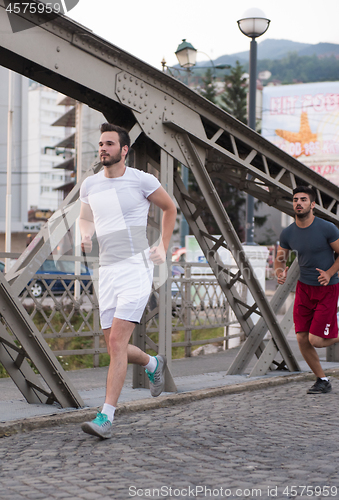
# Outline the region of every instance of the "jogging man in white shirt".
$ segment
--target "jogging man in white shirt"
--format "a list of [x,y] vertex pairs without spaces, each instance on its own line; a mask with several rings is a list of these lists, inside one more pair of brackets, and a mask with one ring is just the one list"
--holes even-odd
[[[112,124],[106,123],[101,126],[101,136],[99,144],[99,155],[105,169],[94,175],[86,178],[81,187],[80,197],[81,201],[80,224],[83,251],[88,252],[92,251],[92,237],[95,231],[99,245],[99,301],[100,319],[110,357],[110,362],[107,379],[106,398],[102,410],[92,422],[86,422],[81,426],[84,432],[103,438],[111,438],[115,409],[124,383],[128,362],[144,366],[150,381],[151,396],[158,397],[164,389],[164,374],[166,359],[162,356],[150,356],[129,342],[136,323],[139,323],[151,291],[154,264],[164,264],[175,223],[177,212],[174,202],[153,175],[125,166],[125,159],[130,147],[130,139],[126,130]],[[149,207],[151,202],[163,210],[161,244],[150,249],[147,241],[146,230]]]

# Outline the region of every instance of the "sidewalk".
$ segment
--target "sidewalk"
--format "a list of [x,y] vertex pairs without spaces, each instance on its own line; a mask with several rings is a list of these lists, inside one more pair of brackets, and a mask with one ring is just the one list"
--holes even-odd
[[[151,398],[148,389],[132,389],[132,366],[129,365],[125,384],[119,401],[117,413],[144,410],[150,408],[169,406],[187,401],[231,393],[283,384],[293,380],[315,379],[300,354],[293,331],[288,336],[289,343],[302,371],[293,373],[286,371],[276,371],[260,377],[250,377],[246,374],[229,376],[226,373],[239,348],[232,349],[213,354],[176,360],[172,361],[172,373],[178,392],[174,393],[164,393],[158,398]],[[66,422],[78,422],[91,417],[104,402],[106,378],[108,367],[88,369],[67,372],[74,386],[78,390],[86,405],[85,409],[77,409],[71,408],[61,409],[54,405],[46,405],[28,404],[11,379],[0,379],[0,437],[15,432]],[[324,369],[334,373],[339,371],[339,363],[326,362],[326,349],[320,349],[319,353]],[[251,363],[252,367],[255,361],[253,358]]]

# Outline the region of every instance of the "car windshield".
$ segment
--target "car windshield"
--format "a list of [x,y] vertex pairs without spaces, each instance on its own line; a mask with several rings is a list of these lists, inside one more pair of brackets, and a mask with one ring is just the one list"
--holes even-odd
[[[73,274],[75,273],[75,263],[70,261],[66,261],[56,260],[58,261],[50,260],[46,260],[41,268],[42,271],[49,273],[54,273],[58,272],[62,273]],[[88,274],[89,272],[86,267],[82,263],[81,265],[81,274]]]
[[[75,263],[70,261],[60,261],[60,264],[64,272],[66,272],[70,274],[74,274],[75,272]],[[88,272],[88,271],[84,265],[82,263],[81,266],[81,274],[89,273]]]

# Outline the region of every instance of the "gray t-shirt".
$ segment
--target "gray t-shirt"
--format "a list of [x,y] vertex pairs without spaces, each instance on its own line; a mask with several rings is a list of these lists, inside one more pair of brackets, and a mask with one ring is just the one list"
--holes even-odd
[[[296,251],[300,270],[300,276],[299,280],[303,283],[315,286],[321,286],[318,281],[319,273],[316,268],[326,271],[334,264],[334,253],[330,245],[339,238],[339,229],[332,223],[319,218],[315,217],[313,223],[309,226],[305,228],[298,227],[295,222],[283,230],[280,237],[280,246],[285,249]],[[339,282],[338,274],[336,273],[331,279],[329,283],[331,285]]]

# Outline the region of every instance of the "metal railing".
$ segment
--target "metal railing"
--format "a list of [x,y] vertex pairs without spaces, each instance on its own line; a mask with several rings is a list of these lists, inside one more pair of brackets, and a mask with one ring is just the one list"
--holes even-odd
[[[171,277],[172,312],[172,334],[185,331],[185,340],[180,342],[172,340],[172,348],[179,347],[185,347],[185,357],[191,356],[193,347],[213,343],[223,343],[224,350],[228,348],[229,340],[236,338],[244,339],[244,334],[238,327],[238,322],[208,264],[202,263],[184,263],[183,267],[184,273],[179,277]],[[224,327],[223,335],[214,336],[203,339],[193,339],[193,333],[202,330],[215,330]],[[146,336],[159,331],[158,315],[154,315],[146,324]],[[150,313],[157,305],[157,293],[153,290],[145,312]],[[148,337],[147,344],[151,344]]]
[[[98,302],[96,293],[98,280],[98,258],[87,258],[86,263],[93,271],[92,275],[56,274],[36,274],[20,295],[20,299],[39,330],[47,341],[51,339],[62,339],[59,344],[55,340],[51,347],[55,355],[61,357],[73,355],[93,355],[93,367],[99,366],[99,355],[107,352],[102,331],[100,327]],[[192,355],[192,348],[211,343],[222,343],[224,349],[228,348],[229,340],[236,338],[243,339],[244,335],[237,326],[237,321],[215,277],[207,264],[185,263],[183,267],[184,273],[170,278],[172,306],[172,348],[184,347],[186,357]],[[157,339],[153,340],[159,331],[159,314],[149,314],[153,317],[146,323],[146,343],[157,352]],[[158,308],[158,293],[153,289],[144,315]],[[210,330],[211,337],[202,339],[196,338],[202,330]],[[73,339],[79,339],[80,345],[76,348],[66,347]],[[62,256],[63,261],[85,260],[72,256]],[[184,340],[176,341],[174,336],[180,332],[184,332]],[[215,330],[222,327],[223,335],[216,335]],[[80,284],[80,288],[75,286],[76,281]]]

